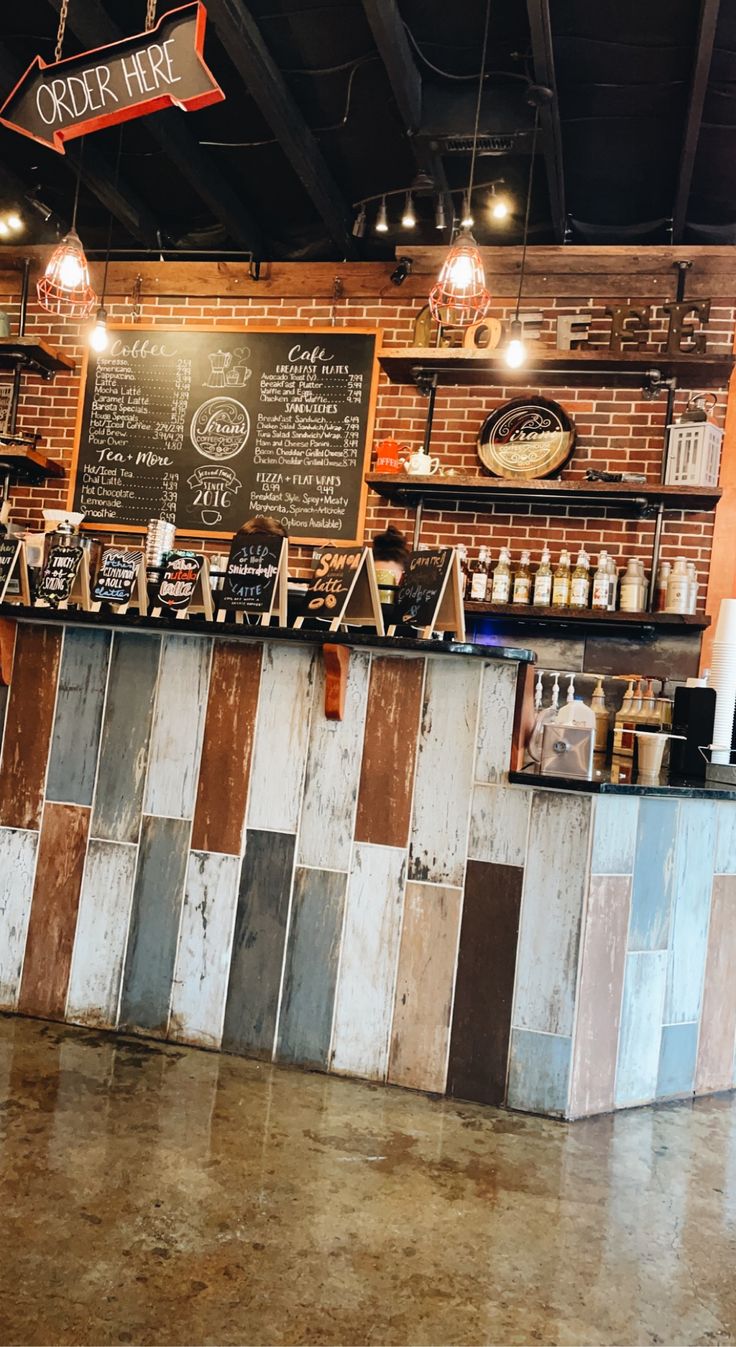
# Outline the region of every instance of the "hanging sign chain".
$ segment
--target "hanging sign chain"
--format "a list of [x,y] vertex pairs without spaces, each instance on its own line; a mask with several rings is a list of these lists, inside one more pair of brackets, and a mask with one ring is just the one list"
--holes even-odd
[[68,10],[69,4],[69,0],[61,0],[59,15],[59,23],[57,33],[55,52],[55,62],[60,62],[62,58],[62,51]]
[[156,0],[147,0],[145,31],[151,31],[154,27],[156,16]]

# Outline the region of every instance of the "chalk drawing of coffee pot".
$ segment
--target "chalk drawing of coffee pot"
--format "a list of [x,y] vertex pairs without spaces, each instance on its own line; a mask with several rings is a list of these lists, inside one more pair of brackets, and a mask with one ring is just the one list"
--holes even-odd
[[246,347],[238,347],[233,350],[231,362],[227,368],[226,382],[228,386],[243,387],[251,376],[252,371],[246,363],[250,356],[250,350]]
[[232,355],[228,352],[220,350],[208,355],[211,368],[208,378],[204,382],[203,387],[222,388],[226,386],[226,373],[232,362]]

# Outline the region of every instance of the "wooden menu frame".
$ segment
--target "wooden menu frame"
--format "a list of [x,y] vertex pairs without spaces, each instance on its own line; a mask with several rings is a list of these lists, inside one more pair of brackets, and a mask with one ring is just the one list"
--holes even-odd
[[[156,334],[233,332],[245,335],[249,332],[282,334],[291,333],[307,337],[341,334],[375,336],[365,435],[365,443],[360,471],[360,492],[358,500],[357,533],[355,538],[332,537],[290,538],[293,546],[358,545],[364,541],[368,486],[366,480],[372,449],[383,334],[379,326],[362,324],[337,328],[326,324],[305,327],[297,323],[283,325],[253,322],[241,324],[216,324],[196,323],[185,326],[155,326]],[[89,348],[85,343],[80,372],[80,382],[72,458],[69,470],[66,510],[73,510],[90,354]],[[119,523],[91,523],[80,525],[81,530],[89,530],[98,533],[145,535],[145,525],[127,525]],[[230,540],[234,531],[176,528],[177,536],[183,538]],[[142,329],[136,324],[107,324],[110,335],[123,332],[140,338]]]

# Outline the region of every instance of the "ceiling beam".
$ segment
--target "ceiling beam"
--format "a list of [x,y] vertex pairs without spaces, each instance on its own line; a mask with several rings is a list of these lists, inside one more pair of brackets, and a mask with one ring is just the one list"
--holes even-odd
[[[146,128],[168,159],[182,175],[214,217],[223,227],[234,243],[259,257],[263,256],[263,240],[259,225],[218,168],[213,164],[183,120],[185,115],[174,109],[159,112],[146,119]],[[83,4],[70,5],[67,27],[73,32],[83,50],[90,50],[119,41],[126,35],[109,16],[100,0],[84,0]],[[61,7],[61,0],[47,0],[58,15]]]
[[678,244],[682,240],[698,142],[702,120],[703,110],[715,39],[720,0],[702,0],[701,5],[689,102],[679,163],[680,165],[673,209],[673,242]]
[[561,131],[555,74],[549,5],[549,0],[527,0],[527,10],[531,36],[532,54],[535,82],[551,90],[554,97],[548,102],[541,105],[539,111],[541,135],[545,161],[552,227],[555,240],[559,243],[564,242],[566,214]]
[[324,223],[331,239],[346,257],[358,257],[359,250],[348,225],[346,204],[316,141],[265,44],[257,24],[242,0],[208,0],[208,13],[223,46],[249,94],[255,101]]

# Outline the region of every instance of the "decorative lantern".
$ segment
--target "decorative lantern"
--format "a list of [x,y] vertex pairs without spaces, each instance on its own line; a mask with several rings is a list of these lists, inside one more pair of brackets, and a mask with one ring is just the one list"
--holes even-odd
[[484,270],[479,248],[472,234],[466,229],[457,236],[448,253],[436,283],[429,295],[429,306],[433,317],[444,326],[465,326],[482,320],[487,314],[492,298],[486,287]]
[[80,238],[73,227],[59,243],[52,253],[43,276],[36,285],[39,302],[48,312],[71,317],[86,317],[97,304],[97,296],[90,284],[88,264]]
[[[716,487],[718,483],[721,449],[724,432],[709,419],[707,413],[716,404],[716,396],[710,395],[697,395],[690,401],[678,421],[668,426],[667,454],[665,480],[667,485]],[[709,403],[708,409],[703,405],[707,399]]]

